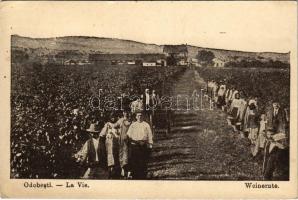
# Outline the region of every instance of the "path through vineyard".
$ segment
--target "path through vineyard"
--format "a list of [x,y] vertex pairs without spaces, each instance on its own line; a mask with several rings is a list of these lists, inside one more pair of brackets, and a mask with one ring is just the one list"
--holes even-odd
[[[232,128],[227,125],[226,118],[226,114],[222,111],[217,109],[213,110],[205,109],[197,111],[175,111],[173,119],[172,132],[166,137],[162,135],[156,135],[154,147],[152,151],[151,159],[149,165],[149,175],[151,179],[183,179],[187,180],[191,179],[200,180],[261,180],[261,159],[256,160],[251,158],[249,144],[247,138],[242,138],[239,134],[233,133]],[[174,95],[191,95],[194,89],[200,90],[206,84],[194,70],[187,70],[173,86]]]

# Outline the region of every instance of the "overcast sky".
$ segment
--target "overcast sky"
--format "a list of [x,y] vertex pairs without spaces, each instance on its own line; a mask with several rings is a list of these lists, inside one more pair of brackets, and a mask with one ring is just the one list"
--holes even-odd
[[3,11],[8,14],[4,22],[7,26],[12,25],[9,33],[23,36],[36,37],[47,37],[73,35],[108,37],[133,40],[147,43],[164,44],[179,44],[184,43],[204,47],[239,50],[250,51],[265,51],[286,52],[290,51],[293,40],[292,36],[296,33],[296,6],[295,2],[117,2],[79,2],[69,3],[64,1],[55,3],[47,2],[32,2],[29,7],[22,2],[13,2],[13,6],[7,4]]

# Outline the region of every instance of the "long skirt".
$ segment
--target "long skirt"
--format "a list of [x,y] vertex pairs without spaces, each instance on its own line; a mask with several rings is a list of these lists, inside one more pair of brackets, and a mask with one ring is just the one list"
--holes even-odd
[[122,140],[124,141],[120,141],[119,148],[119,155],[120,165],[122,168],[126,166],[128,163],[128,145],[126,140]]
[[249,130],[248,138],[249,138],[252,144],[256,144],[258,137],[258,128],[251,128],[247,129]]
[[109,135],[106,139],[106,143],[107,159],[108,167],[115,166],[119,165],[119,139]]
[[257,155],[260,150],[260,149],[264,149],[266,140],[264,135],[260,132],[256,140],[256,142],[254,146],[251,150],[252,150],[252,155],[255,156]]
[[115,137],[111,137],[111,135],[108,135],[110,136],[106,138],[106,143],[107,159],[108,169],[109,174],[108,178],[111,179],[116,179],[120,178],[120,174],[121,172],[120,168],[119,155],[119,139]]
[[149,155],[149,150],[148,150],[146,145],[132,144],[130,144],[130,149],[129,164],[133,179],[146,179],[147,175],[147,166]]

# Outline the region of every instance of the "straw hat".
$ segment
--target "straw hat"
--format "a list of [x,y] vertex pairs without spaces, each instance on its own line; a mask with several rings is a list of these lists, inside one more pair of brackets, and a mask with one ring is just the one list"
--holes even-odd
[[89,128],[90,129],[86,129],[86,131],[93,133],[96,133],[100,131],[98,130],[97,127],[95,123],[92,123]]

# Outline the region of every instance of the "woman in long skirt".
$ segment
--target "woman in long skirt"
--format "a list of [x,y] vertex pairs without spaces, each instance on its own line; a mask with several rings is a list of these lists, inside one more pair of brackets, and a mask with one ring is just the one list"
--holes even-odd
[[258,132],[258,135],[255,146],[252,151],[252,155],[255,156],[259,153],[259,151],[264,149],[265,148],[266,136],[265,138],[266,130],[266,124],[267,122],[265,114],[262,114],[260,118],[261,119]]
[[221,85],[218,92],[218,97],[217,104],[218,108],[222,109],[222,107],[226,104],[225,99],[226,86],[225,85]]
[[230,116],[229,116],[231,123],[231,125],[235,126],[238,118],[239,117],[238,115],[239,107],[241,106],[241,102],[240,97],[238,92],[237,94],[236,92],[235,97],[232,102],[231,105],[230,112]]
[[247,130],[249,134],[248,135],[249,140],[250,138],[251,144],[255,145],[257,140],[258,134],[258,129],[259,125],[258,118],[259,118],[258,113],[256,107],[257,106],[253,103],[250,103],[248,106],[245,117],[245,120],[247,125],[246,130]]
[[121,176],[125,178],[128,177],[128,138],[127,133],[128,129],[132,122],[131,118],[131,114],[126,111],[123,112],[123,117],[118,120],[118,123],[120,127],[119,148],[119,158],[121,170]]
[[110,117],[110,119],[104,126],[100,134],[101,136],[105,135],[106,137],[106,143],[105,141],[107,156],[107,161],[109,173],[109,178],[114,179],[119,178],[120,176],[120,170],[119,151],[119,133],[118,128],[119,130],[119,125],[116,120],[117,120],[116,116],[112,113]]

